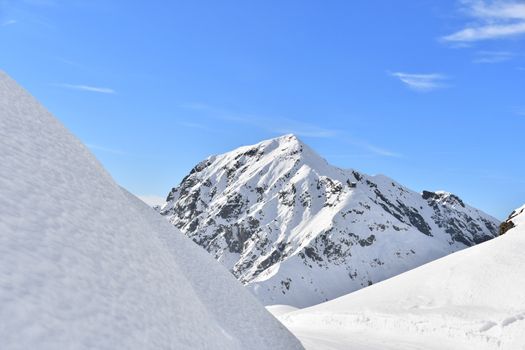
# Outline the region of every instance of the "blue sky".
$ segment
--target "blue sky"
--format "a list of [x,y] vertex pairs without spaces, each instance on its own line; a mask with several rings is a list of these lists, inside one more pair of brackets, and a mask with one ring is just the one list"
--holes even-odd
[[385,174],[415,190],[446,190],[456,193],[467,202],[501,218],[525,202],[525,163],[523,159],[525,120],[525,2],[514,1],[425,0],[307,1],[199,1],[0,0],[0,67],[28,89],[73,132],[88,145],[119,183],[138,195],[165,196],[197,162],[211,154],[220,153],[292,131],[334,165],[361,170],[370,174]]

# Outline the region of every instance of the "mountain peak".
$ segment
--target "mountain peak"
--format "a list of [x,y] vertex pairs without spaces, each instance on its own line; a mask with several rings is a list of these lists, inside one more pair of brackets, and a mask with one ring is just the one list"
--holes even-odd
[[325,167],[328,165],[326,161],[308,146],[304,143],[294,134],[286,134],[281,136],[265,140],[253,145],[242,146],[232,151],[218,155],[212,156],[207,160],[213,162],[220,160],[223,164],[234,161],[238,166],[242,163],[247,165],[253,162],[259,167],[269,163],[283,162],[288,161],[287,163],[301,161],[308,164],[313,168]]
[[292,133],[288,133],[290,134],[285,134],[275,138],[274,139],[282,142],[289,143],[302,143],[296,135]]
[[251,147],[251,148],[255,147],[260,148],[273,148],[277,146],[280,147],[280,150],[283,151],[294,149],[303,149],[305,145],[296,135],[292,134],[287,134],[262,141],[254,145],[245,147]]
[[298,306],[308,306],[359,289],[435,258],[494,237],[497,231],[498,221],[466,205],[457,197],[448,193],[426,191],[422,194],[409,190],[385,176],[371,176],[348,169],[340,169],[330,165],[294,135],[288,134],[209,158],[200,164],[171,192],[161,212],[168,220],[219,260],[265,304],[284,304]]

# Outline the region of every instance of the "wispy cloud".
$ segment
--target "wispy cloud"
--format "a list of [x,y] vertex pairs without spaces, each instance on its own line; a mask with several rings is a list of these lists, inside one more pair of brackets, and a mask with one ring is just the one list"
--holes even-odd
[[516,115],[525,117],[525,107],[518,107],[514,108],[514,111]]
[[17,21],[13,19],[9,19],[11,20],[6,20],[2,22],[0,22],[0,26],[7,26],[12,25],[17,23]]
[[280,118],[278,123],[282,123],[282,126],[275,126],[268,128],[273,132],[281,134],[285,134],[292,133],[298,136],[306,137],[319,138],[328,138],[336,136],[339,132],[337,130],[320,127],[316,125],[302,122],[286,118]]
[[375,146],[367,144],[365,144],[365,148],[375,154],[387,157],[401,158],[403,155],[399,153],[389,150]]
[[189,128],[194,129],[215,133],[220,131],[219,129],[210,127],[204,123],[191,122],[183,121],[178,121],[177,124],[185,128]]
[[62,63],[66,64],[70,66],[81,68],[85,68],[85,65],[81,63],[74,61],[61,57],[54,57],[52,58]]
[[434,90],[448,86],[443,82],[449,78],[444,75],[438,73],[422,74],[416,74],[399,72],[389,73],[398,79],[412,89],[418,91],[425,92]]
[[81,85],[69,84],[54,84],[57,86],[69,89],[76,90],[92,92],[100,93],[105,94],[114,94],[117,92],[116,91],[110,88],[104,87],[100,87],[85,85],[79,84]]
[[327,154],[323,157],[335,159],[356,158],[370,158],[374,157],[374,154],[366,153],[343,153],[341,154]]
[[478,51],[473,61],[474,63],[485,64],[501,63],[502,62],[508,61],[515,57],[515,53],[504,51]]
[[474,22],[468,23],[465,28],[444,37],[442,39],[449,42],[471,42],[483,40],[507,38],[519,35],[525,34],[525,3],[521,1],[503,0],[495,0],[491,1],[481,0],[461,0],[462,9],[468,17],[473,18]]
[[384,157],[397,158],[404,158],[404,155],[400,153],[381,147],[372,144],[367,141],[347,135],[342,135],[338,138],[343,142],[356,147],[368,152],[368,156],[372,155]]
[[191,103],[179,105],[182,108],[200,112],[207,112],[207,115],[213,118],[228,122],[253,126],[273,133],[282,134],[294,133],[298,136],[317,138],[326,138],[335,136],[338,132],[334,129],[325,128],[314,124],[302,122],[288,118],[273,118],[258,116],[251,114],[241,113],[229,111],[199,103]]
[[[404,157],[400,154],[352,137],[342,131],[323,127],[315,124],[303,122],[288,118],[273,118],[257,116],[250,114],[244,114],[225,110],[200,103],[192,103],[190,104],[182,104],[178,106],[181,108],[196,111],[200,113],[205,112],[208,117],[226,122],[252,126],[265,131],[277,134],[285,134],[292,133],[300,137],[319,138],[332,138],[359,148],[365,151],[369,152],[368,156],[373,155],[387,157]],[[189,127],[199,127],[203,125],[201,124],[190,122],[185,124]]]

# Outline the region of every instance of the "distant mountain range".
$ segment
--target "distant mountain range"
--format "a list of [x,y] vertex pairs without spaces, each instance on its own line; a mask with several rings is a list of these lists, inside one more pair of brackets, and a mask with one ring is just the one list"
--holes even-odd
[[242,147],[222,155],[212,156],[196,165],[177,187],[171,190],[164,205],[159,210],[169,221],[223,264],[266,305],[283,304],[304,307],[323,302],[373,284],[448,254],[490,239],[498,234],[498,220],[468,205],[455,195],[447,192],[415,192],[383,175],[370,176],[351,169],[341,169],[330,165],[294,135],[287,135],[250,146]]

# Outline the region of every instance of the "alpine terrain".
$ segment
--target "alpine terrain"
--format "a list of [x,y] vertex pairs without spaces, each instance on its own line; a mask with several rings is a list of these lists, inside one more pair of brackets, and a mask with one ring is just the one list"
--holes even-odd
[[77,139],[33,98],[0,70],[0,232],[0,349],[182,349],[303,349],[297,339],[263,308],[251,294],[225,269],[200,248],[138,199],[119,187],[84,145]]
[[525,281],[523,270],[525,263],[525,205],[513,212],[506,222],[508,229],[505,234],[492,240],[442,258],[365,289],[313,307],[287,313],[285,309],[279,318],[300,338],[307,349],[415,349],[428,350],[453,349],[512,350],[525,348],[525,294],[523,288]]
[[210,157],[195,166],[179,185],[171,190],[164,205],[158,209],[171,223],[204,248],[226,267],[266,305],[278,304],[305,307],[326,301],[373,284],[448,254],[491,239],[497,235],[499,223],[496,219],[468,205],[452,193],[424,191],[417,193],[382,175],[370,176],[351,169],[345,170],[330,165],[293,135],[287,135],[251,146],[241,147],[229,153]]

